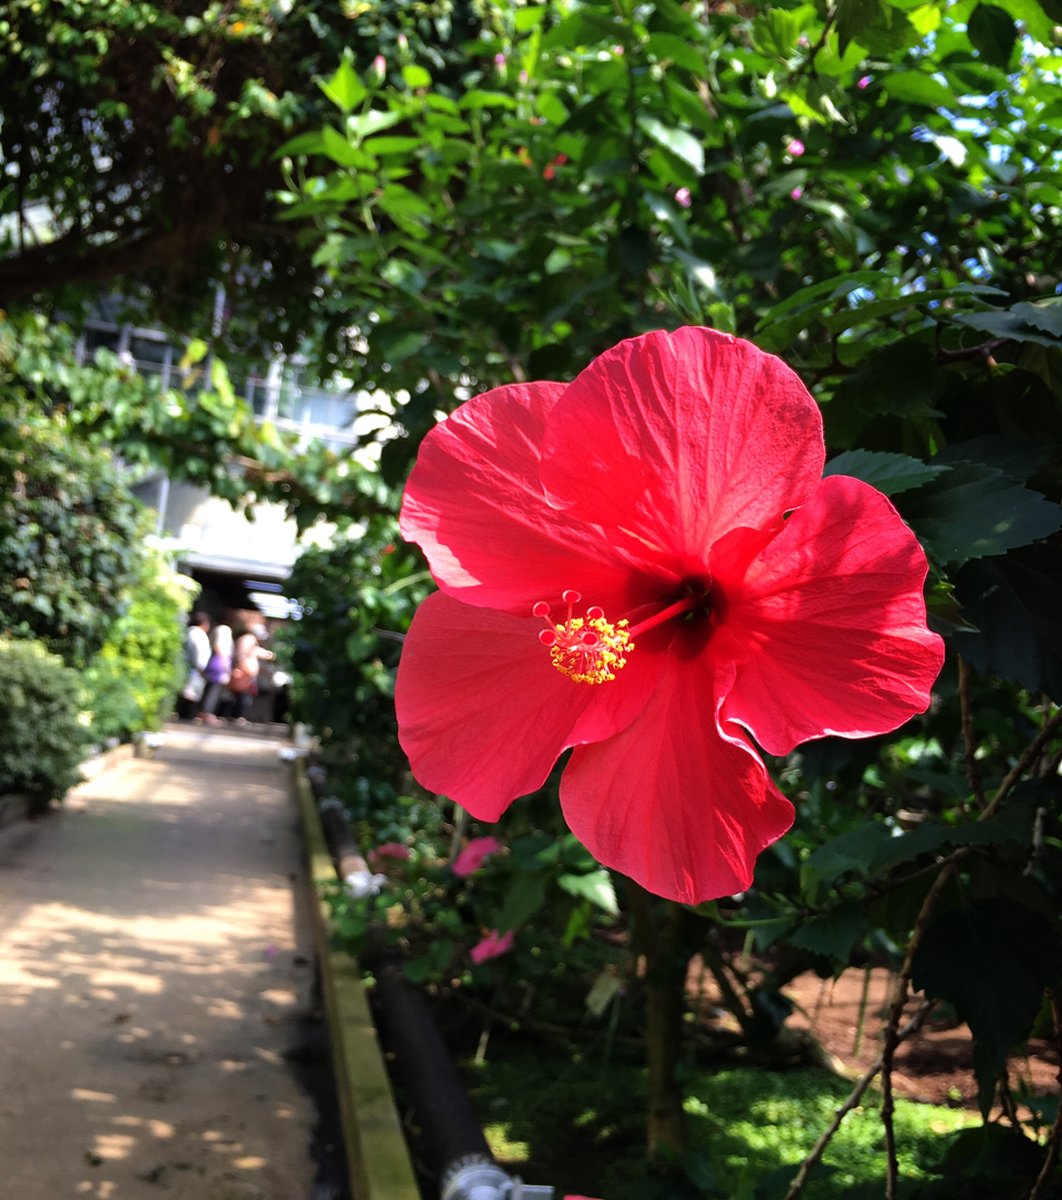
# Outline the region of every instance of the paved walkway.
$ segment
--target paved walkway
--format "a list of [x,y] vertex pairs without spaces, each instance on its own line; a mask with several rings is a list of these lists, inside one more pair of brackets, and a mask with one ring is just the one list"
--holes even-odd
[[127,759],[70,795],[63,811],[36,823],[20,822],[0,830],[0,1198],[20,1200],[310,1200],[314,1174],[309,1145],[315,1114],[284,1056],[299,1041],[298,1020],[307,1007],[312,975],[310,926],[295,882],[301,867],[286,765],[276,758],[280,741],[248,733],[208,732],[174,726],[154,759]]

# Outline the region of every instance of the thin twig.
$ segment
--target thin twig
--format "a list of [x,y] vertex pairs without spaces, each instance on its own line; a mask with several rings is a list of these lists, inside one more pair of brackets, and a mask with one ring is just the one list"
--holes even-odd
[[[796,1200],[806,1183],[811,1172],[820,1160],[826,1148],[847,1114],[858,1105],[867,1089],[883,1065],[883,1056],[879,1056],[859,1080],[843,1104],[835,1110],[833,1121],[817,1141],[805,1159],[786,1193],[785,1200]],[[933,1006],[933,1001],[923,1000],[917,1010],[903,1028],[897,1031],[897,1041],[902,1042],[919,1030]]]
[[979,809],[983,811],[987,803],[982,780],[976,759],[977,745],[973,725],[973,717],[970,690],[970,671],[964,659],[958,656],[958,683],[961,714],[961,723],[967,778]]
[[1046,723],[1038,735],[1030,744],[1000,785],[988,806],[979,819],[985,820],[992,816],[1013,787],[1036,760],[1041,751],[1062,723],[1062,707]]
[[[899,1023],[906,1000],[913,960],[940,896],[956,875],[960,864],[971,851],[971,847],[962,847],[948,858],[927,893],[915,922],[891,1003],[884,1031],[883,1047],[882,1084],[883,1099],[882,1114],[886,1146],[886,1200],[895,1200],[898,1177],[898,1167],[893,1120],[892,1067],[898,1036]],[[979,815],[978,821],[983,822],[993,817],[1015,784],[1034,762],[1055,731],[1062,723],[1062,708],[1049,719],[1018,760]]]
[[898,1166],[893,1119],[894,1103],[892,1084],[892,1073],[895,1050],[899,1044],[900,1020],[906,1002],[913,961],[940,895],[957,873],[959,864],[970,851],[965,846],[948,859],[926,894],[915,922],[900,971],[898,975],[885,1026],[881,1058],[883,1103],[882,1116],[886,1146],[886,1200],[895,1200],[898,1177]]

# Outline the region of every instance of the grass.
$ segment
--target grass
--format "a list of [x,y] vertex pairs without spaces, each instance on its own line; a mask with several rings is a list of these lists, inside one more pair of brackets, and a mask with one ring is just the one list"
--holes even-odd
[[[469,1067],[472,1091],[494,1153],[500,1162],[529,1183],[553,1183],[559,1197],[572,1193],[612,1200],[647,1200],[652,1187],[644,1172],[644,1073],[639,1067],[507,1040],[486,1063]],[[845,1081],[818,1070],[767,1071],[750,1068],[690,1071],[686,1085],[691,1148],[711,1180],[697,1194],[737,1200],[754,1200],[757,1186],[771,1178],[771,1194],[780,1194],[851,1088]],[[804,1193],[805,1200],[832,1200],[868,1189],[867,1195],[880,1195],[883,1172],[883,1138],[877,1096],[868,1094],[865,1104],[848,1115],[826,1152],[824,1175],[812,1179]],[[948,1134],[977,1122],[972,1113],[898,1100],[895,1117],[901,1179],[911,1181],[928,1177],[946,1149]]]

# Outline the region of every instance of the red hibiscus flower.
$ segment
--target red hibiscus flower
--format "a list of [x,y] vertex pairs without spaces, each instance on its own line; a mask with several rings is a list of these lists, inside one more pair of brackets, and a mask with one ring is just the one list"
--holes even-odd
[[749,737],[775,756],[822,735],[859,737],[888,732],[925,708],[942,661],[942,641],[927,629],[922,589],[928,564],[916,540],[884,495],[852,477],[822,477],[824,449],[820,411],[798,377],[779,360],[739,339],[697,327],[626,340],[594,361],[572,382],[504,386],[468,401],[426,437],[407,486],[400,519],[403,534],[423,548],[440,589],[420,606],[404,647],[395,691],[401,742],[422,785],[458,800],[479,820],[496,820],[513,799],[540,788],[561,752],[574,747],[561,781],[560,799],[568,825],[595,857],[661,895],[691,904],[747,888],[757,854],[789,829],[794,811],[772,782]]

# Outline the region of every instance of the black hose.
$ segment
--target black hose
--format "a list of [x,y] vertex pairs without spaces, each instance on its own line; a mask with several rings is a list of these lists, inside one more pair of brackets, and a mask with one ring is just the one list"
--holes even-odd
[[493,1160],[476,1113],[424,997],[405,976],[400,966],[389,964],[378,968],[373,996],[375,1015],[383,1044],[388,1048],[392,1069],[403,1090],[405,1101],[419,1134],[418,1144],[427,1168],[437,1180],[455,1160],[473,1156]]

